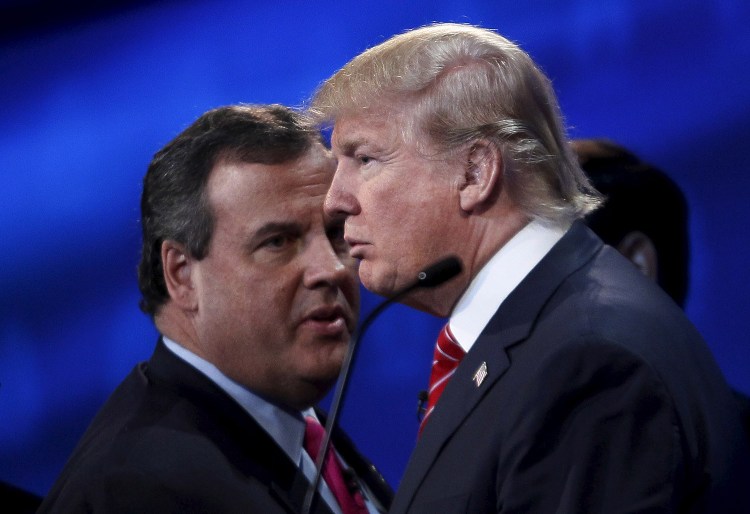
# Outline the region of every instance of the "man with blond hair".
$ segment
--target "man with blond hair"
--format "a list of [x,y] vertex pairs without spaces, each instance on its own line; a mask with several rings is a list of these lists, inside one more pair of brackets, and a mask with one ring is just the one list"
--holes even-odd
[[417,444],[394,501],[392,513],[576,512],[747,512],[742,489],[748,477],[748,450],[729,388],[703,340],[675,303],[617,252],[606,245],[579,221],[602,201],[581,170],[569,146],[556,99],[549,80],[521,48],[491,30],[457,24],[438,24],[403,33],[359,55],[321,85],[312,102],[311,112],[321,124],[333,124],[332,148],[339,164],[324,205],[330,215],[345,216],[345,238],[359,264],[360,279],[369,290],[388,297],[401,289],[425,266],[450,254],[462,260],[465,272],[439,288],[416,290],[405,297],[404,303],[449,320],[436,345],[427,405]]

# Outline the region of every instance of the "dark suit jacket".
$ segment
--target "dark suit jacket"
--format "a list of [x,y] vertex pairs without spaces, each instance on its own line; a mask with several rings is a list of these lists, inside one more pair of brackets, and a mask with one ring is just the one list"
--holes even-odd
[[[606,246],[584,226],[578,222],[506,299],[457,369],[425,427],[395,497],[391,513],[474,513],[497,512],[542,513],[696,512],[750,512],[746,498],[750,491],[749,456],[734,400],[705,343],[678,306],[614,250]],[[472,377],[484,362],[488,373],[479,386]]]
[[[139,364],[115,391],[92,422],[38,512],[147,513],[291,513],[300,511],[308,482],[297,467],[263,429],[233,399],[206,377],[170,352],[160,340],[150,361]],[[381,502],[388,506],[391,493],[385,481],[342,434],[338,433],[333,439],[337,449]],[[319,514],[330,512],[322,499],[316,502]]]

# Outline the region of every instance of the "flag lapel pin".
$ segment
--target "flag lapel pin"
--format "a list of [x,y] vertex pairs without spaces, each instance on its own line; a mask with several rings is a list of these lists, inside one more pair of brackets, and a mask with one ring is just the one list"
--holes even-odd
[[483,382],[487,375],[487,366],[486,362],[482,362],[482,363],[475,373],[472,379],[477,387],[481,386],[482,382]]

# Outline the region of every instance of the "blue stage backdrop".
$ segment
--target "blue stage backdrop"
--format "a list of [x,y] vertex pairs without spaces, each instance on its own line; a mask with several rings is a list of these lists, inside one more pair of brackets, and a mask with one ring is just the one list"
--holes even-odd
[[[565,0],[541,2],[449,0],[416,1],[378,0],[357,2],[307,1],[262,2],[177,0],[170,2],[116,2],[105,10],[92,2],[2,2],[0,44],[0,168],[5,181],[0,228],[0,479],[45,494],[96,410],[135,363],[149,357],[157,336],[148,319],[139,312],[135,272],[139,251],[139,196],[142,177],[152,154],[207,109],[235,102],[301,104],[323,80],[356,54],[398,32],[435,21],[465,22],[495,28],[527,49],[553,79],[573,137],[612,137],[670,173],[683,187],[691,204],[692,278],[688,314],[704,335],[731,384],[750,393],[750,315],[746,296],[750,280],[746,256],[750,251],[747,148],[750,137],[750,4],[745,0],[702,1],[678,0]],[[434,337],[442,321],[397,305],[380,318],[362,344],[341,422],[396,486],[416,438],[416,394],[426,384]],[[379,299],[365,292],[363,314],[371,310]]]

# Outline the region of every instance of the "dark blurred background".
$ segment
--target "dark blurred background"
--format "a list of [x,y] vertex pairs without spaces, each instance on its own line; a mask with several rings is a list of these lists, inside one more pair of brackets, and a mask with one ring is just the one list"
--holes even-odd
[[[400,0],[244,2],[230,0],[69,2],[0,0],[0,169],[5,184],[0,214],[0,479],[44,495],[89,421],[114,387],[137,362],[149,357],[157,336],[148,319],[139,312],[135,272],[139,250],[139,200],[141,180],[152,154],[208,108],[236,102],[302,104],[321,81],[358,53],[398,32],[434,21],[466,22],[496,29],[528,50],[554,81],[572,137],[611,137],[670,174],[683,188],[691,206],[692,258],[688,314],[704,335],[731,385],[750,393],[750,313],[748,309],[750,234],[750,167],[747,162],[750,134],[750,1],[616,0],[501,1],[443,0],[404,2]],[[441,321],[397,305],[385,312],[362,342],[341,422],[396,486],[415,440],[417,392],[427,383],[433,341]],[[366,293],[362,312],[370,311],[379,299]]]

